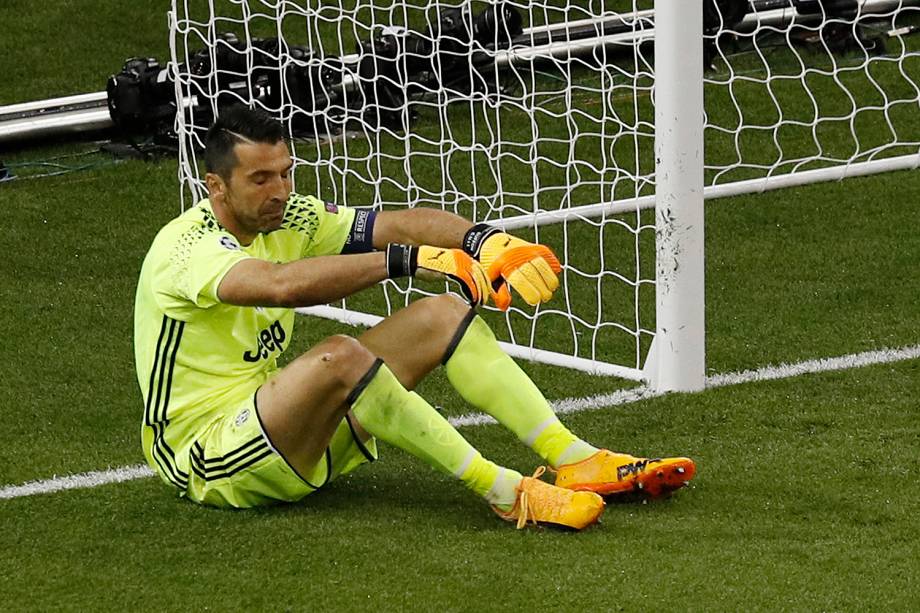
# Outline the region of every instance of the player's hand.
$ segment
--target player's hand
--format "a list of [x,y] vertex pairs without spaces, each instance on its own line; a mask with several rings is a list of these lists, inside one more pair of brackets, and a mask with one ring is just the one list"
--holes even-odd
[[548,301],[559,286],[558,275],[561,271],[561,266],[553,251],[544,245],[531,243],[482,224],[478,224],[471,229],[464,240],[464,250],[477,258],[485,269],[492,284],[495,293],[493,300],[498,308],[505,311],[510,306],[511,296],[508,286],[513,287],[529,305],[534,306]]
[[462,293],[472,306],[484,305],[493,293],[491,284],[482,265],[462,250],[428,246],[410,246],[395,244],[389,244],[387,250],[387,258],[388,272],[391,277],[409,275],[425,278],[449,278],[459,283]]

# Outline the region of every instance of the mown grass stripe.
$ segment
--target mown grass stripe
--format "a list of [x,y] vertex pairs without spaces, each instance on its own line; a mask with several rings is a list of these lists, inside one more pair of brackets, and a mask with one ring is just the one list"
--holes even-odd
[[[849,369],[920,358],[920,344],[898,349],[885,349],[838,357],[804,361],[799,363],[765,367],[761,369],[715,375],[707,379],[707,389],[753,382],[790,378],[802,375]],[[73,489],[82,489],[154,476],[154,472],[144,464],[36,481],[0,488],[0,499],[10,499]],[[643,387],[580,398],[571,398],[552,402],[553,408],[560,415],[626,404],[663,395]],[[458,416],[448,419],[455,427],[477,426],[497,423],[489,416],[477,413]]]

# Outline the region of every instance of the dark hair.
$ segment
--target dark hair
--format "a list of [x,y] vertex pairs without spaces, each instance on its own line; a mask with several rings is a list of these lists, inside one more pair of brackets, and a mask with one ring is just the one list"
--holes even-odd
[[263,111],[249,108],[242,105],[235,105],[221,111],[219,116],[206,133],[204,157],[206,172],[213,173],[228,181],[238,161],[234,152],[235,145],[247,140],[258,143],[274,144],[283,140],[284,134],[282,124]]

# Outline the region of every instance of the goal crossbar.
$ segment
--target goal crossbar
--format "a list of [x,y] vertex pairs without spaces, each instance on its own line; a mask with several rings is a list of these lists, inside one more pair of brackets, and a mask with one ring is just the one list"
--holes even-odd
[[[753,193],[758,193],[816,183],[840,180],[894,171],[920,168],[920,149],[917,154],[913,154],[783,174],[768,175],[764,177],[704,187],[704,199],[708,200]],[[655,194],[630,199],[618,200],[608,203],[586,205],[551,211],[520,215],[486,222],[506,230],[511,230],[542,226],[578,219],[592,219],[608,215],[624,214],[655,207]]]

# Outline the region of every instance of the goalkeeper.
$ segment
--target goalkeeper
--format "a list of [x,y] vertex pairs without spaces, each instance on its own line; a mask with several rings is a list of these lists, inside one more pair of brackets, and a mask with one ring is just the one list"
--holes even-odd
[[[503,351],[475,309],[491,299],[503,309],[511,302],[510,285],[531,305],[550,300],[561,268],[550,250],[443,211],[419,208],[388,213],[348,208],[291,193],[292,161],[279,123],[263,113],[236,106],[223,112],[207,133],[205,159],[208,197],[165,226],[156,236],[143,264],[135,303],[135,360],[145,406],[141,440],[147,461],[167,484],[197,503],[222,507],[247,507],[301,499],[336,477],[377,458],[377,439],[406,450],[436,469],[453,475],[492,506],[499,516],[521,525],[541,523],[580,529],[596,521],[604,507],[603,497],[639,492],[656,497],[683,486],[695,473],[689,458],[643,459],[594,448],[574,435],[557,419],[539,390]],[[279,370],[276,358],[290,344],[295,307],[327,303],[349,296],[384,279],[425,274],[443,275],[458,282],[467,302],[447,294],[416,301],[355,338],[338,335],[326,338]],[[555,470],[555,484],[508,469],[486,460],[431,405],[411,390],[430,372],[441,365],[460,396],[507,427]]]

